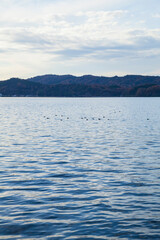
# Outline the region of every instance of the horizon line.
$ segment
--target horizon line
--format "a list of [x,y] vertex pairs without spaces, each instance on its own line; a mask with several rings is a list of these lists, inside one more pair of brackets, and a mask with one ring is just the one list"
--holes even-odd
[[48,74],[37,75],[33,75],[35,76],[25,78],[17,77],[12,77],[5,79],[1,80],[0,78],[0,81],[6,81],[12,79],[17,79],[26,80],[31,79],[36,77],[49,76],[71,76],[79,78],[79,77],[88,76],[100,77],[111,78],[117,77],[121,78],[119,77],[133,76],[137,76],[152,77],[160,77],[160,75],[155,75],[139,74],[132,74],[116,75],[111,75],[113,76],[100,75],[88,74],[76,75],[67,73],[69,74],[62,74],[46,73]]

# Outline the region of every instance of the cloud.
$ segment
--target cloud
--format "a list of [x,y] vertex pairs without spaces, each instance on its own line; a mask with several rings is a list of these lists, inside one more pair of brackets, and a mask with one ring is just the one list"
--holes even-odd
[[[85,0],[80,1],[76,0],[48,0],[44,1],[40,0],[1,0],[0,9],[1,16],[0,21],[0,50],[1,56],[5,57],[5,63],[10,62],[10,56],[13,56],[12,63],[14,60],[16,66],[21,66],[20,58],[25,59],[23,63],[30,67],[35,66],[35,62],[39,63],[40,69],[48,69],[52,68],[53,63],[59,70],[58,63],[63,66],[61,68],[65,69],[69,66],[74,66],[73,62],[77,62],[77,66],[82,66],[82,62],[95,62],[101,70],[100,64],[105,65],[112,62],[115,69],[119,67],[114,63],[124,62],[127,68],[129,62],[138,59],[150,59],[154,57],[158,59],[160,44],[160,32],[159,28],[160,20],[157,9],[152,7],[149,1],[141,0],[141,4],[136,0],[117,0],[113,1],[109,0],[97,0],[93,1]],[[158,6],[160,2],[153,0],[153,5]],[[88,64],[88,69],[92,68]],[[22,65],[21,69],[25,70]],[[33,68],[38,69],[38,67]]]
[[153,15],[153,18],[160,18],[160,14],[158,13],[157,13]]
[[[102,11],[100,12],[92,12],[80,13],[73,15],[52,14],[52,15],[44,17],[38,19],[38,23],[33,18],[33,21],[27,19],[23,19],[15,26],[9,26],[6,28],[1,28],[1,32],[3,32],[3,36],[6,36],[6,40],[10,42],[13,41],[18,44],[26,44],[35,45],[37,42],[37,45],[51,44],[56,45],[61,45],[63,50],[63,47],[68,47],[68,45],[73,45],[88,44],[89,41],[93,42],[98,40],[102,41],[105,37],[104,30],[108,32],[111,27],[116,24],[115,18],[119,16],[122,12],[118,11],[114,12],[108,12]],[[81,18],[81,22],[79,22],[79,18]],[[77,19],[77,24],[74,23]]]
[[[100,48],[120,50],[123,48],[130,50],[138,48],[154,48],[159,47],[159,42],[160,32],[155,30],[136,29],[136,28],[131,29],[128,25],[123,22],[124,17],[127,18],[130,14],[126,11],[118,10],[116,11],[99,11],[79,12],[71,15],[55,14],[40,17],[37,23],[37,19],[21,19],[20,23],[13,27],[3,28],[1,30],[4,39],[10,45],[18,46],[22,49],[23,47],[35,49],[40,49],[45,52],[51,50],[51,54],[54,51],[58,53],[63,52],[69,56],[69,52],[73,56],[81,55],[90,52],[94,49]],[[122,21],[124,25],[120,25]]]

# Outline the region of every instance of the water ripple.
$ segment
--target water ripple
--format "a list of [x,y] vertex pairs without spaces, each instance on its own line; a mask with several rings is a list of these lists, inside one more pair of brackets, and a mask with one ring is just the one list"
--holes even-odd
[[73,99],[57,98],[0,98],[1,117],[0,122],[0,159],[1,163],[0,170],[0,239],[24,239],[74,240],[76,239],[83,240],[147,239],[160,239],[160,206],[159,202],[160,192],[160,179],[159,175],[160,153],[159,149],[160,139],[160,117],[159,113],[160,99],[156,98],[135,99],[129,98],[90,98]]

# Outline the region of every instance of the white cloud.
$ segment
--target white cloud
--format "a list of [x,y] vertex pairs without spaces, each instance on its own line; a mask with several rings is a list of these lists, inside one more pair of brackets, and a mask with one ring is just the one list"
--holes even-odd
[[[110,68],[120,72],[118,61],[125,64],[126,68],[126,72],[133,68],[130,64],[136,63],[136,59],[141,62],[137,68],[142,67],[142,71],[147,69],[142,66],[143,59],[149,62],[151,58],[155,57],[157,62],[160,45],[160,33],[159,26],[160,22],[159,17],[145,6],[150,5],[148,1],[143,6],[142,12],[142,3],[146,2],[142,0],[140,5],[137,0],[133,1],[118,0],[114,1],[98,0],[93,1],[85,0],[80,1],[76,0],[60,0],[56,1],[46,0],[23,0],[19,1],[15,0],[1,0],[0,11],[1,16],[0,23],[0,51],[1,57],[5,53],[5,60],[1,61],[0,70],[5,76],[5,71],[13,73],[11,70],[10,60],[12,54],[12,62],[18,70],[21,74],[33,72],[38,74],[43,69],[44,73],[48,71],[54,66],[54,71],[60,73],[61,69],[70,69],[70,73],[75,72],[75,69],[83,74],[82,65],[85,70],[87,65],[89,72],[92,68],[92,64],[99,66],[99,71],[105,72],[106,66],[109,62]],[[153,5],[159,5],[159,1],[153,0]],[[153,59],[150,72],[153,72]],[[90,73],[96,74],[96,67],[94,67],[94,72]],[[134,11],[139,8],[139,13]],[[33,65],[34,70],[30,71]],[[70,68],[74,65],[74,69]],[[75,61],[77,65],[75,68]]]

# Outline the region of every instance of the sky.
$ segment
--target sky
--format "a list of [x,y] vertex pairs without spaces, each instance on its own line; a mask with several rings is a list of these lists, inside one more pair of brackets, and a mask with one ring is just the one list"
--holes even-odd
[[127,74],[160,75],[160,0],[60,0],[0,0],[0,80],[4,80],[13,77],[26,78],[38,75],[51,74],[72,74],[78,76],[86,74],[109,76],[122,76]]

